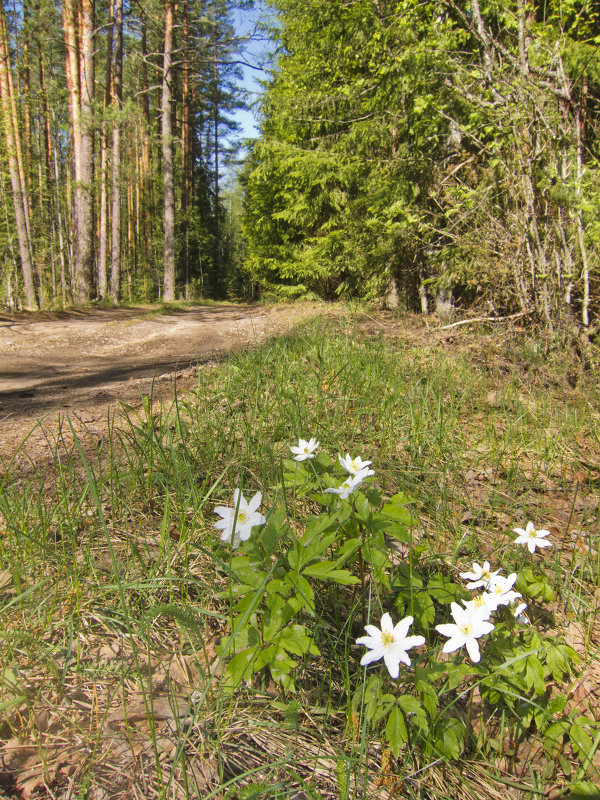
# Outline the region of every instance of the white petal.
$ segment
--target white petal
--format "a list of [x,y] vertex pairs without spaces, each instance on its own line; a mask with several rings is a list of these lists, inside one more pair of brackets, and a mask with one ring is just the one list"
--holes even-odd
[[375,626],[370,624],[365,626],[365,629],[370,636],[375,639],[381,639],[381,630]]
[[406,651],[404,650],[400,650],[396,651],[396,656],[398,660],[402,662],[408,666],[411,666],[411,660]]
[[381,631],[387,631],[393,634],[393,628],[394,628],[392,620],[390,614],[386,611],[381,618]]
[[393,650],[387,649],[384,653],[384,662],[388,670],[391,677],[395,680],[399,675],[399,661],[398,656]]
[[491,632],[495,627],[493,623],[481,619],[476,621],[476,623],[474,626],[474,630],[473,637],[478,638]]
[[247,504],[248,510],[251,512],[256,512],[260,505],[262,500],[262,494],[260,491],[255,493],[255,494]]
[[403,619],[397,623],[393,630],[393,636],[396,641],[407,638],[406,637],[409,629],[414,620],[413,616],[408,616]]
[[223,506],[218,506],[214,508],[214,512],[219,515],[223,517],[229,516],[233,514],[233,510],[231,508]]
[[239,535],[239,539],[242,541],[245,541],[249,539],[251,535],[251,527],[247,525],[243,525],[238,527],[237,531]]
[[357,638],[356,643],[360,645],[364,645],[370,649],[373,649],[378,647],[382,647],[381,636],[380,631],[376,631],[378,635],[374,636],[365,636]]
[[378,649],[374,649],[365,653],[361,659],[360,666],[365,666],[371,663],[380,659],[384,654],[383,647]]
[[459,629],[457,625],[452,623],[446,623],[444,624],[440,624],[436,626],[436,630],[445,636],[449,637],[453,637],[457,634]]
[[464,609],[455,602],[451,602],[451,614],[454,619],[456,623],[460,625],[462,620],[464,620],[466,615],[466,610]]
[[467,589],[472,590],[485,586],[485,581],[483,580],[476,580],[478,581],[473,581],[468,583],[467,585]]
[[425,637],[419,635],[411,636],[406,638],[402,641],[402,645],[404,650],[408,650],[414,647],[417,647],[425,644]]
[[458,649],[464,645],[464,638],[453,637],[447,641],[444,645],[443,650],[444,653],[450,653],[454,652]]
[[476,640],[477,639],[469,638],[465,642],[467,650],[472,661],[475,663],[479,662],[480,658],[480,653],[479,646]]

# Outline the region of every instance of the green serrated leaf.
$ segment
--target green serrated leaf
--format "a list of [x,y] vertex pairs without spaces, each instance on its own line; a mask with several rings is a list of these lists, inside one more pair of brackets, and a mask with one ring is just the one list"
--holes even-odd
[[540,661],[535,655],[532,655],[527,658],[525,676],[528,688],[533,688],[538,695],[544,694],[546,690],[545,675],[543,667]]
[[408,739],[408,735],[403,715],[399,707],[395,704],[390,713],[386,724],[385,735],[395,758],[398,758],[401,749]]
[[341,567],[362,547],[362,540],[356,536],[345,541],[335,554],[337,557],[335,563],[336,569]]
[[338,569],[335,568],[335,562],[329,561],[316,563],[307,567],[303,570],[303,575],[319,579],[327,579],[343,585],[352,585],[358,583],[359,579],[353,575],[348,570]]
[[287,683],[286,678],[293,669],[297,666],[297,662],[290,658],[283,649],[277,649],[269,665],[271,675],[274,681],[280,683]]
[[238,685],[243,678],[249,677],[252,671],[251,666],[252,662],[257,656],[260,648],[258,646],[245,649],[238,653],[231,658],[228,663],[226,672],[232,679],[234,684]]
[[452,717],[439,719],[430,737],[434,753],[438,753],[450,760],[458,759],[462,754],[464,748],[465,728],[464,724],[461,720]]
[[575,746],[578,751],[580,758],[587,758],[591,759],[592,755],[593,742],[591,738],[581,725],[574,721],[569,731],[569,737],[571,741]]

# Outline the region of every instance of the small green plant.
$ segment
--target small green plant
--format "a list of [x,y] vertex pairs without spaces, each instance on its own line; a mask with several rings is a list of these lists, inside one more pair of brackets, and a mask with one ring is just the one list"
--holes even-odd
[[[425,548],[414,545],[419,525],[411,498],[399,493],[388,499],[366,483],[375,474],[370,461],[340,455],[336,461],[324,453],[317,455],[319,443],[313,438],[290,448],[295,458],[283,461],[283,481],[273,488],[276,499],[266,517],[257,511],[263,496],[256,494],[249,504],[237,489],[233,508],[217,507],[222,540],[236,550],[243,543],[243,554],[221,561],[230,583],[221,596],[231,601],[231,630],[218,649],[227,662],[226,685],[231,692],[243,683],[265,687],[270,680],[285,692],[294,692],[310,662],[334,659],[340,668],[347,657],[329,631],[342,628],[352,633],[365,627],[367,635],[356,638],[356,645],[367,646],[358,666],[351,654],[347,670],[351,719],[363,719],[371,736],[382,736],[396,759],[403,753],[405,765],[418,752],[429,758],[457,759],[469,747],[488,748],[484,733],[472,736],[475,697],[479,714],[494,722],[500,715],[517,740],[534,728],[552,748],[560,736],[568,736],[584,763],[592,751],[595,722],[570,719],[565,712],[566,696],[549,690],[553,682],[560,684],[578,661],[576,652],[568,645],[539,633],[525,614],[528,605],[549,599],[546,579],[531,566],[505,577],[486,562],[458,575],[462,582],[454,580],[452,564],[440,569]],[[533,556],[536,547],[550,547],[549,531],[537,530],[530,521],[526,529],[516,528],[516,544],[525,544]],[[394,557],[393,540],[402,545],[403,558]],[[389,678],[374,664],[383,659]],[[392,614],[406,615],[394,625]],[[444,622],[450,612],[454,622]],[[371,622],[379,617],[380,628]]]
[[[561,370],[542,360],[524,373],[515,333],[475,335],[460,327],[450,333],[456,345],[418,322],[370,311],[368,315],[315,321],[293,333],[201,369],[194,393],[177,392],[171,405],[158,403],[156,392],[111,417],[100,445],[95,428],[74,438],[66,419],[48,432],[45,460],[20,469],[29,441],[6,464],[0,484],[0,754],[19,792],[33,769],[33,747],[40,755],[39,779],[59,798],[103,789],[113,797],[127,793],[238,798],[245,791],[260,797],[377,798],[384,789],[416,799],[495,797],[499,779],[530,800],[562,782],[574,796],[594,796],[599,735],[594,713],[578,700],[596,658],[592,617],[599,580],[597,545],[597,379],[586,372],[586,392],[565,390]],[[493,606],[483,582],[492,580],[501,596],[523,595],[489,613],[493,629],[452,650],[469,605]],[[330,458],[341,441],[375,465],[346,454]],[[549,535],[526,524],[528,519],[548,519]],[[315,434],[288,449],[295,431]],[[565,628],[582,661],[557,632]],[[215,505],[220,509],[216,533],[210,526]],[[60,772],[63,764],[77,765],[76,774]],[[355,478],[364,467],[378,474]],[[580,620],[583,636],[571,639]]]

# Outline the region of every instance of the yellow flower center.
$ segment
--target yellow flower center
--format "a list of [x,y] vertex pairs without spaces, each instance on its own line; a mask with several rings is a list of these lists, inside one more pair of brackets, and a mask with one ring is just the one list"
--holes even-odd
[[460,626],[460,630],[463,635],[468,636],[470,635],[473,626],[467,623],[464,623],[464,624]]
[[383,631],[382,634],[382,642],[385,648],[386,647],[392,645],[394,642],[393,634],[391,632],[387,631]]
[[238,512],[237,521],[239,523],[244,524],[247,522],[248,516],[246,512],[244,511],[240,511]]
[[488,580],[490,579],[490,573],[488,570],[484,570],[483,572],[482,570],[482,577],[483,579]]
[[476,607],[481,607],[485,605],[485,598],[481,595],[475,598],[473,602]]

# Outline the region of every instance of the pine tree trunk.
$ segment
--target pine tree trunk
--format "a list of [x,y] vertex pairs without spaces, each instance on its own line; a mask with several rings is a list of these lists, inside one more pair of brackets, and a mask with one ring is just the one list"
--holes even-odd
[[213,68],[214,91],[213,108],[214,142],[214,167],[215,171],[214,178],[214,214],[215,236],[215,269],[218,282],[220,279],[220,266],[221,240],[219,198],[220,191],[219,180],[219,132],[218,128],[219,116],[219,103],[218,88],[219,84],[218,59],[218,44],[215,38],[214,45]]
[[0,89],[3,124],[6,140],[8,163],[15,215],[15,221],[27,308],[37,309],[32,263],[32,248],[29,227],[28,213],[29,203],[19,164],[19,129],[14,98],[11,92],[12,83],[4,11],[2,3],[0,3]]
[[[108,291],[107,270],[108,236],[108,182],[107,178],[108,160],[108,137],[107,122],[105,121],[102,126],[101,138],[100,173],[100,211],[97,272],[98,276],[98,294],[99,298],[106,298]],[[113,40],[114,14],[114,1],[110,0],[109,9],[110,25],[107,32],[104,104],[105,113],[111,104]]]
[[150,123],[150,109],[148,71],[146,58],[147,54],[147,24],[145,15],[142,15],[142,102],[144,125],[141,132],[142,138],[142,155],[141,160],[142,182],[142,202],[144,211],[143,222],[143,250],[145,267],[150,273],[153,265],[153,204],[152,183],[150,177],[150,146],[149,141]]
[[172,125],[172,111],[171,107],[172,95],[171,85],[173,68],[173,32],[175,8],[175,0],[167,0],[166,4],[161,112],[162,127],[163,180],[164,186],[164,264],[163,301],[173,301],[175,297],[175,209],[174,186],[174,167]]
[[[117,116],[113,126],[112,181],[112,222],[111,287],[111,296],[113,303],[118,303],[120,292],[121,266],[121,203],[120,180],[121,142],[121,123]],[[123,21],[123,0],[115,0],[115,48],[114,71],[114,104],[118,113],[121,109],[122,103]]]
[[82,304],[90,301],[93,261],[93,242],[94,238],[92,193],[93,171],[93,130],[92,121],[94,82],[94,51],[93,44],[94,22],[94,0],[63,0],[63,27],[65,40],[67,83],[71,124],[74,168],[73,237],[73,295],[76,303]]
[[190,135],[190,87],[188,9],[188,1],[184,0],[183,11],[183,56],[182,79],[182,114],[181,129],[182,151],[181,157],[182,169],[182,203],[184,262],[184,275],[185,297],[189,300],[189,210],[192,192],[192,173]]

